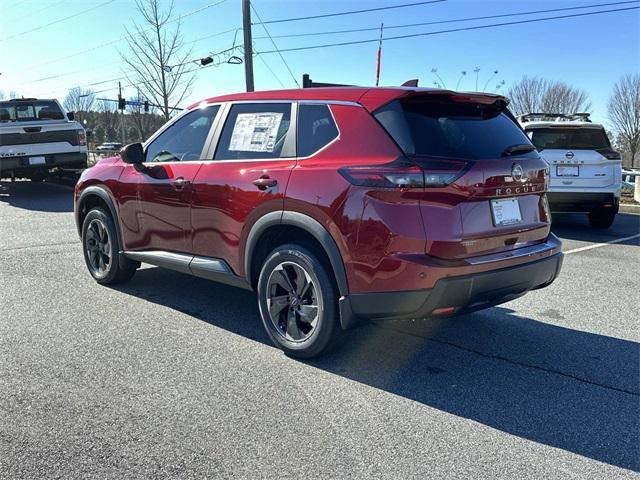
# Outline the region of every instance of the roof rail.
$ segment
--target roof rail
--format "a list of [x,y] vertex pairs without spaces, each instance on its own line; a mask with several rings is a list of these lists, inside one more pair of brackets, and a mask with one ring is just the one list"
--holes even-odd
[[311,88],[334,87],[343,87],[354,86],[352,85],[339,84],[329,83],[324,83],[316,82],[311,79],[309,74],[303,74],[303,80],[302,84],[303,88]]
[[591,122],[590,118],[590,113],[584,112],[576,112],[571,114],[563,113],[529,113],[520,115],[516,118],[521,124],[535,120],[544,121],[554,121],[558,122],[563,121],[578,121]]

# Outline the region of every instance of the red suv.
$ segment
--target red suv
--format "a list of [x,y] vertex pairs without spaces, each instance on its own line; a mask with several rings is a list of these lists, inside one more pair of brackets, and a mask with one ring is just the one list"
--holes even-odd
[[321,353],[346,329],[365,319],[419,318],[454,315],[499,304],[554,282],[562,264],[561,243],[550,231],[550,216],[545,193],[548,181],[548,168],[506,107],[508,102],[503,96],[430,89],[343,87],[244,93],[213,98],[191,106],[164,126],[145,143],[125,146],[118,156],[103,160],[83,174],[75,189],[75,214],[87,268],[98,283],[109,284],[128,280],[143,262],[257,291],[258,303],[264,327],[275,344],[291,355],[307,358]]

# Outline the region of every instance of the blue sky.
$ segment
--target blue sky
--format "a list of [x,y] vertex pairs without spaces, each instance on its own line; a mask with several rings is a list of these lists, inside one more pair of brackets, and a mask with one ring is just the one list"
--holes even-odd
[[[381,85],[398,85],[411,78],[419,78],[421,86],[432,86],[435,80],[453,89],[464,70],[469,73],[460,82],[460,90],[476,90],[474,67],[480,67],[478,89],[493,90],[504,79],[503,92],[525,74],[566,81],[587,91],[592,101],[594,119],[606,122],[606,102],[612,85],[622,74],[640,71],[640,9],[621,12],[388,41],[383,44]],[[0,0],[0,90],[15,91],[24,96],[63,97],[70,87],[90,85],[103,96],[115,98],[118,82],[97,83],[123,75],[118,50],[126,51],[126,42],[120,41],[100,47],[121,37],[137,16],[132,0]],[[450,0],[439,3],[351,15],[266,25],[272,36],[333,30],[386,26],[606,3],[614,0]],[[290,52],[283,55],[299,83],[304,72],[317,81],[367,85],[374,83],[377,43]],[[230,0],[205,8],[217,0],[175,0],[175,14],[204,9],[183,19],[182,30],[185,42],[241,26],[241,0]],[[417,0],[375,0],[347,1],[325,0],[254,0],[253,4],[264,21],[408,3]],[[244,66],[226,64],[200,70],[194,87],[185,104],[202,98],[244,89]],[[387,36],[427,32],[469,26],[628,7],[634,5],[618,5],[553,13],[386,30]],[[256,89],[295,88],[294,80],[277,54],[264,54],[263,59],[274,69],[278,81],[258,57],[254,60]],[[274,39],[280,49],[319,44],[377,38],[377,31],[346,34]],[[233,31],[193,43],[194,55],[198,57],[230,47],[233,41]],[[273,50],[273,46],[265,36],[262,26],[254,25],[255,48],[259,51]],[[38,27],[89,9],[86,13],[44,28]],[[134,95],[134,88],[128,87],[125,95]],[[92,51],[72,55],[96,47]],[[432,71],[435,67],[440,80]]]

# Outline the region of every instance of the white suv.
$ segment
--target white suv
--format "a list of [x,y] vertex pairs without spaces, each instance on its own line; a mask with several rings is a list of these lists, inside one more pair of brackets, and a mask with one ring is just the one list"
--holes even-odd
[[559,212],[587,212],[592,227],[608,229],[613,222],[618,211],[622,179],[620,154],[613,150],[603,126],[590,122],[588,113],[565,114],[543,113],[533,113],[518,116],[519,122],[537,149],[550,166],[550,183],[547,195],[551,210]]

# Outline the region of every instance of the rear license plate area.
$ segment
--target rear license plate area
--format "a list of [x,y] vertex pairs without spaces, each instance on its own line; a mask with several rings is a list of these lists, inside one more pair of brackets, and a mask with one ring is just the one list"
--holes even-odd
[[559,177],[579,177],[579,165],[556,165],[556,175]]
[[502,226],[516,224],[522,222],[522,216],[518,199],[516,198],[506,198],[504,199],[496,199],[490,200],[493,222],[495,226]]
[[29,157],[29,165],[42,165],[46,164],[45,157],[43,156],[37,156],[35,157]]

